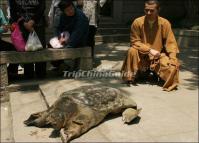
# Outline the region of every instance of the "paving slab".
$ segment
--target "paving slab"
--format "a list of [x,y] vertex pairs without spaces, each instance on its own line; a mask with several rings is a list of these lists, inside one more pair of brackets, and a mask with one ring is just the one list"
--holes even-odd
[[28,91],[24,92],[14,92],[10,94],[11,111],[12,115],[12,122],[14,137],[14,141],[17,142],[61,142],[60,138],[50,138],[49,136],[52,132],[53,131],[52,128],[42,128],[32,127],[28,127],[23,124],[23,121],[27,119],[30,115],[32,113],[38,112],[47,109],[42,97],[41,97],[39,92],[37,91]]
[[14,141],[13,138],[12,124],[10,108],[10,103],[8,102],[3,102],[5,103],[1,103],[0,107],[1,109],[0,114],[1,118],[1,122],[0,127],[1,137],[0,135],[1,142],[12,142]]
[[198,131],[197,130],[190,132],[186,132],[178,134],[174,134],[165,136],[159,136],[155,138],[155,142],[190,142],[188,143],[198,142]]

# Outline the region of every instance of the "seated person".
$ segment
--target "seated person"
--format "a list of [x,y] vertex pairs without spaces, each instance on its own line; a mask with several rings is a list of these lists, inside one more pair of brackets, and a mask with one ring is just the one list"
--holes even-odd
[[134,20],[131,27],[131,35],[130,39],[131,47],[128,51],[127,55],[124,61],[121,71],[123,75],[123,80],[127,81],[128,85],[131,86],[134,82],[138,72],[142,73],[148,70],[150,70],[157,74],[164,82],[163,89],[167,91],[170,91],[176,88],[179,82],[179,64],[178,60],[176,56],[179,51],[174,35],[172,31],[170,22],[162,17],[158,16],[159,9],[159,2],[156,0],[147,0],[145,3],[145,16],[140,17]]
[[[5,18],[5,17],[1,8],[0,9],[0,46],[1,44],[0,49],[0,51],[16,51],[13,45],[12,44],[1,39],[1,34],[7,32],[9,28],[9,26],[7,26],[8,23],[6,19]],[[9,64],[8,69],[8,76],[9,78],[13,78],[16,77],[18,70],[18,64]]]

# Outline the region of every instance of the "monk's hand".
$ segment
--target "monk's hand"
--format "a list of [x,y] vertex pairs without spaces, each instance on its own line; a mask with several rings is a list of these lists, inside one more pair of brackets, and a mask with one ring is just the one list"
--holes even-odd
[[174,52],[170,53],[169,52],[170,64],[177,67],[178,68],[179,68],[179,64],[178,60],[176,56],[176,53]]
[[175,66],[176,66],[177,69],[179,69],[179,65],[180,66],[177,58],[170,58],[170,65]]
[[29,22],[24,22],[24,26],[26,29],[27,30],[30,32],[32,32],[34,29],[34,23],[36,23],[32,20],[27,21]]
[[150,53],[153,57],[154,55],[154,58],[159,58],[160,56],[160,52],[156,50],[152,49],[150,49],[149,51],[149,55]]

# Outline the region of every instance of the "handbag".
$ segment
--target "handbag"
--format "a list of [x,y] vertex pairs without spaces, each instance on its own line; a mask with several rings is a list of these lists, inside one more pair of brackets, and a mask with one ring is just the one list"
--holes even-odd
[[14,30],[11,34],[11,39],[12,43],[16,49],[16,50],[21,52],[25,51],[25,46],[26,44],[24,39],[22,35],[22,32],[20,31],[19,24],[17,23],[13,23]]
[[35,31],[31,32],[30,31],[28,38],[28,39],[25,46],[25,51],[36,51],[42,49],[43,47]]

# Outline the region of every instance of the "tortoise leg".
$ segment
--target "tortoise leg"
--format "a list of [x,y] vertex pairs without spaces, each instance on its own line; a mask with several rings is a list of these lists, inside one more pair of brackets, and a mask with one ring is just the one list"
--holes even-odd
[[47,112],[46,111],[42,111],[42,112],[35,113],[30,115],[30,116],[26,121],[25,119],[24,124],[26,124],[28,126],[34,126],[41,127],[45,125],[46,125],[46,124],[45,120],[47,116]]
[[61,128],[62,140],[64,143],[68,143],[68,142],[76,137],[80,136],[81,135],[81,131],[82,125],[77,125],[79,124],[72,123],[68,128],[64,127],[66,128],[62,129]]
[[66,125],[65,126],[64,131],[62,130],[61,132],[65,134],[63,138],[64,143],[65,142],[68,142],[73,139],[80,136],[81,135],[86,132],[92,127],[98,124],[100,122],[98,121],[92,116],[88,114],[87,115],[88,111],[86,114],[81,114],[74,118],[73,118],[71,122]]
[[142,109],[140,108],[141,109],[128,108],[127,109],[126,108],[122,114],[122,119],[124,123],[130,123],[132,121],[138,116]]

